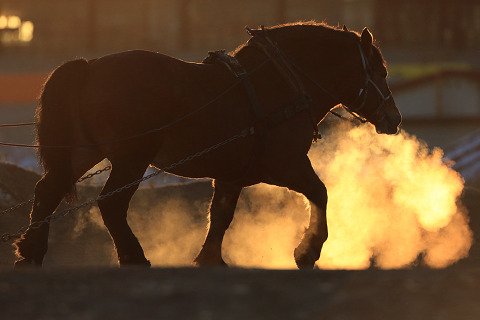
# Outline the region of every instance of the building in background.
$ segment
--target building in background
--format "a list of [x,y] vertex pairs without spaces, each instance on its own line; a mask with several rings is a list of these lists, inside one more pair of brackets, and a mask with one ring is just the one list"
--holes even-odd
[[29,60],[33,68],[39,68],[43,62],[79,56],[94,56],[111,52],[136,48],[156,50],[183,57],[200,58],[209,50],[220,48],[232,49],[246,39],[244,26],[270,25],[289,21],[310,20],[325,21],[333,25],[344,24],[355,30],[368,26],[386,51],[397,51],[392,56],[398,60],[402,54],[412,60],[425,58],[432,52],[447,58],[460,54],[462,58],[467,58],[468,54],[480,49],[480,0],[427,0],[423,1],[403,0],[255,0],[52,0],[45,1],[31,0],[1,0],[0,5],[0,40],[2,61],[13,56]]
[[[409,130],[435,145],[443,146],[480,125],[480,74],[474,70],[480,65],[480,0],[261,0],[47,0],[0,0],[0,117],[5,121],[31,120],[33,116],[33,104],[46,75],[53,67],[75,57],[97,57],[108,53],[132,49],[144,49],[158,51],[189,60],[200,61],[208,51],[219,49],[231,50],[248,39],[244,26],[269,25],[292,21],[305,20],[324,21],[333,25],[347,25],[350,29],[361,30],[365,25],[372,31],[389,63],[390,76],[399,107],[405,116],[405,124]],[[0,139],[27,142],[32,141],[32,133],[0,132]],[[449,136],[445,137],[442,130],[449,130]]]

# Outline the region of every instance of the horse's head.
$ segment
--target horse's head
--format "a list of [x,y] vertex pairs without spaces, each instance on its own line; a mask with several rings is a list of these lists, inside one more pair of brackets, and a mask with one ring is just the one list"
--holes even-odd
[[[345,26],[343,30],[330,27],[322,23],[308,22],[282,25],[266,29],[262,28],[258,30],[247,29],[250,34],[261,38],[266,37],[266,31],[275,41],[267,41],[270,46],[276,42],[297,70],[309,80],[310,89],[307,93],[322,106],[317,114],[321,119],[327,111],[325,107],[333,108],[332,101],[335,105],[342,104],[351,112],[368,121],[374,125],[378,133],[394,134],[398,133],[401,122],[401,115],[395,104],[386,80],[387,72],[383,57],[378,47],[374,45],[371,33],[365,28],[361,35],[349,31]],[[271,56],[278,56],[278,49]]]
[[[343,30],[330,27],[322,23],[307,23],[290,24],[273,28],[274,31],[279,30],[277,38],[281,41],[281,34],[285,29],[283,41],[281,45],[289,56],[293,56],[298,71],[310,80],[310,85],[314,85],[309,92],[318,101],[328,102],[325,98],[336,105],[341,103],[351,112],[365,119],[374,125],[378,133],[394,134],[398,132],[402,118],[396,106],[386,80],[387,70],[381,52],[373,42],[372,34],[365,28],[361,35],[349,31],[345,26]],[[325,110],[319,110],[320,118]]]
[[[372,36],[368,29],[364,28],[362,34],[355,41],[355,45],[353,49],[353,56],[356,61],[357,67],[351,69],[354,74],[351,78],[358,81],[352,81],[350,91],[354,93],[349,95],[351,98],[343,103],[349,111],[354,113],[364,118],[375,126],[377,133],[394,134],[398,133],[402,118],[393,98],[387,82],[387,70],[380,50],[374,45]],[[345,26],[343,31],[348,31]]]

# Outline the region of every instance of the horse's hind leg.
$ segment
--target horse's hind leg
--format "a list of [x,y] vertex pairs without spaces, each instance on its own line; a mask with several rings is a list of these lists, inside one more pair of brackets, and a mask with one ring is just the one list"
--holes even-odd
[[301,193],[309,200],[310,206],[310,223],[304,234],[300,243],[294,251],[294,255],[296,263],[299,269],[311,269],[319,258],[323,244],[327,239],[328,233],[326,213],[327,201],[327,189],[323,183],[316,174],[307,156],[295,161],[291,161],[289,166],[291,169],[287,171],[278,171],[274,178],[275,184],[283,186],[297,192]]
[[209,209],[210,219],[210,223],[207,236],[201,251],[195,259],[195,263],[199,266],[227,266],[222,257],[221,250],[224,235],[230,224],[233,218],[235,209],[242,187],[234,184],[229,184],[215,179],[214,186],[214,195]]
[[48,215],[52,214],[63,198],[72,188],[71,176],[68,174],[63,174],[59,171],[51,171],[46,173],[36,185],[34,200],[30,217],[30,225],[33,225],[15,243],[17,259],[15,263],[15,267],[31,265],[41,266],[43,261],[44,256],[48,248],[49,223],[35,224],[44,220]]
[[[115,245],[120,265],[122,266],[131,265],[139,265],[150,266],[150,262],[146,259],[142,248],[138,240],[133,233],[127,222],[127,212],[129,205],[131,199],[138,187],[138,183],[122,191],[109,196],[98,202],[102,217]],[[126,160],[112,161],[112,171],[100,195],[103,196],[136,180],[141,178],[148,166],[148,162],[138,162],[138,160],[130,161]]]

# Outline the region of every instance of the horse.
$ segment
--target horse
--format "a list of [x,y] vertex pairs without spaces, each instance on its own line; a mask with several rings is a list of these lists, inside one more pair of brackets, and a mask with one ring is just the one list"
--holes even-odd
[[[120,266],[151,266],[139,242],[127,223],[127,212],[131,198],[147,168],[153,166],[176,175],[193,178],[212,178],[214,190],[210,205],[208,230],[203,246],[194,261],[198,266],[227,266],[222,257],[222,240],[233,218],[238,198],[244,187],[262,183],[284,187],[304,195],[310,204],[310,220],[299,244],[292,254],[299,269],[311,269],[319,258],[323,244],[328,238],[327,215],[327,188],[314,171],[307,154],[317,134],[316,127],[333,108],[343,105],[352,114],[373,124],[379,134],[397,134],[402,120],[388,86],[386,62],[367,27],[360,33],[315,22],[297,22],[248,30],[251,36],[247,42],[228,54],[201,63],[184,61],[156,52],[137,50],[115,53],[91,60],[79,59],[67,62],[55,69],[45,82],[36,109],[36,128],[40,159],[45,173],[35,186],[34,199],[30,215],[30,226],[52,214],[63,199],[70,199],[75,193],[75,182],[90,169],[105,158],[111,162],[112,170],[101,192],[98,204],[105,225],[114,243]],[[14,244],[16,251],[15,267],[41,266],[48,247],[49,220],[39,226],[28,228]],[[227,139],[239,131],[235,139]]]

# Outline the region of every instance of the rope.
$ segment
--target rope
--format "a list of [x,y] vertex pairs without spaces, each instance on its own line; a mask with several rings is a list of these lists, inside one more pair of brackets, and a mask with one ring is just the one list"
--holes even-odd
[[[15,211],[20,208],[30,203],[33,203],[34,199],[35,198],[31,198],[31,199],[25,201],[17,204],[4,210],[0,211],[0,216],[3,216],[10,213]],[[77,180],[77,184],[91,178],[104,172],[111,170],[111,166],[107,164],[107,166],[103,168],[93,172],[87,174],[81,178]]]
[[66,216],[73,212],[77,211],[78,209],[92,205],[94,203],[112,196],[137,185],[142,182],[152,178],[166,171],[182,165],[187,162],[202,156],[223,146],[241,138],[244,138],[254,133],[253,127],[248,127],[236,134],[224,140],[202,150],[186,157],[152,173],[139,179],[133,181],[114,190],[78,205],[59,212],[55,212],[49,215],[42,220],[34,222],[21,228],[15,233],[5,233],[0,236],[0,242],[7,242],[19,238],[25,232],[30,229],[38,229],[44,224],[48,224],[53,221]]
[[348,121],[353,123],[357,123],[355,122],[358,121],[361,123],[365,123],[366,121],[366,120],[359,117],[353,113],[349,112],[349,110],[345,108],[346,111],[350,113],[355,117],[353,118],[348,118],[334,111],[330,110],[329,112],[333,115],[343,120]]
[[[79,148],[87,148],[96,147],[102,145],[106,145],[113,144],[130,140],[154,133],[160,132],[166,129],[171,127],[201,111],[217,101],[224,96],[242,82],[240,79],[231,85],[214,98],[205,104],[198,108],[180,117],[169,123],[158,128],[153,129],[149,130],[127,137],[104,142],[99,143],[95,144],[75,145],[50,145],[28,144],[12,143],[4,142],[0,142],[0,146],[11,147],[34,148],[68,149]],[[249,74],[252,74],[257,71],[267,63],[270,59],[266,59],[255,67],[252,70]],[[3,126],[13,126],[11,127],[19,126],[35,124],[36,123],[22,123],[18,124],[7,124]]]
[[13,127],[31,126],[33,126],[37,124],[34,122],[28,122],[26,123],[21,123],[5,124],[0,124],[0,128]]

